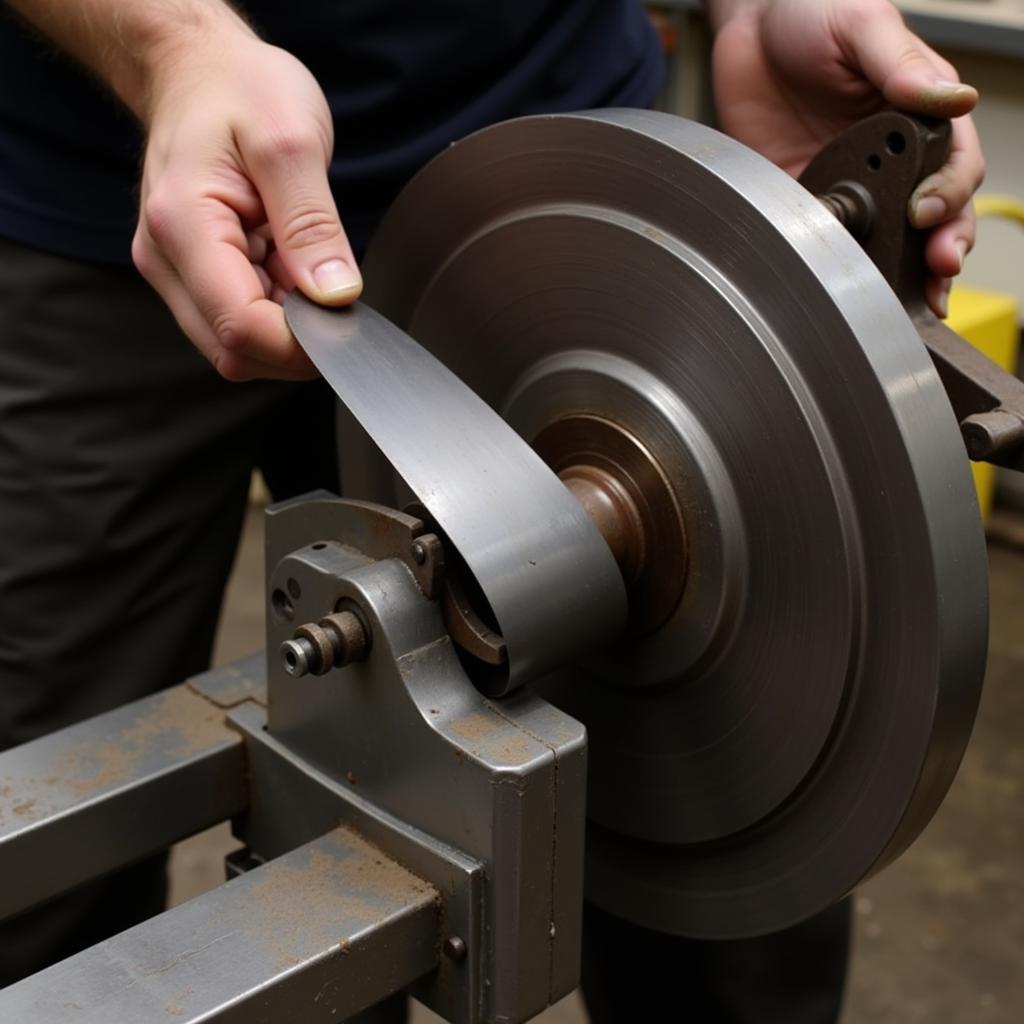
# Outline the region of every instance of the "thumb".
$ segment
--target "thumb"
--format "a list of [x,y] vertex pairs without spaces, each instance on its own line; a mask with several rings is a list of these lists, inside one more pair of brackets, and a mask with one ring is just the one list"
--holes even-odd
[[844,27],[842,45],[853,57],[865,76],[883,95],[888,103],[899,110],[939,117],[955,118],[971,112],[978,100],[978,93],[973,87],[959,82],[955,69],[908,29],[897,9],[888,3],[880,4],[866,3],[848,7],[853,23]]
[[261,196],[279,259],[297,287],[312,300],[325,305],[346,305],[356,300],[362,289],[362,278],[341,222],[328,183],[322,144],[315,132],[307,138],[300,134],[276,137],[271,144],[262,147],[246,161],[254,183]]

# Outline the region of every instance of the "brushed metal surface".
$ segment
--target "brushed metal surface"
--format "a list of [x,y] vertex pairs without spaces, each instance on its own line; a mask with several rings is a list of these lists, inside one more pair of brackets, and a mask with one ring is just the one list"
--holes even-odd
[[498,694],[565,663],[589,647],[608,642],[624,627],[626,605],[623,580],[608,546],[578,502],[528,445],[491,409],[433,356],[375,311],[361,304],[345,309],[323,309],[293,291],[284,306],[292,332],[340,398],[435,519],[469,567],[489,603],[508,649],[507,673],[489,688]]
[[[240,736],[223,722],[223,712],[185,683],[0,753],[0,875],[8,880],[0,889],[0,919],[10,917],[87,881],[134,862],[245,810],[248,800],[244,755]],[[216,686],[230,669],[208,675]]]
[[[970,731],[982,681],[987,637],[987,584],[982,532],[962,442],[943,389],[912,324],[868,258],[810,194],[763,158],[706,127],[648,111],[608,111],[516,121],[486,130],[450,148],[411,182],[387,216],[365,262],[366,300],[426,346],[528,440],[558,417],[584,412],[619,422],[655,454],[681,494],[691,558],[683,602],[662,629],[544,681],[540,691],[587,725],[590,739],[588,893],[599,904],[630,919],[680,934],[719,937],[767,932],[814,914],[898,854],[927,823],[953,778]],[[349,480],[383,480],[378,454],[349,436],[345,468]]]
[[148,1024],[259,1024],[332,1022],[349,1018],[435,969],[439,958],[437,891],[348,829],[338,828],[269,863],[4,989],[0,995],[0,1020],[14,1024]]

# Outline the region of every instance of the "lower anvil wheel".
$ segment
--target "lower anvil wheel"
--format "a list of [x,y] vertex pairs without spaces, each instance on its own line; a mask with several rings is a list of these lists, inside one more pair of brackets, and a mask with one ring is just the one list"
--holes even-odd
[[[929,357],[899,303],[858,246],[807,191],[757,155],[703,126],[648,112],[616,111],[518,120],[486,130],[447,150],[412,181],[388,215],[365,263],[369,302],[444,361],[531,441],[579,435],[572,423],[605,423],[562,462],[583,459],[609,429],[641,453],[632,463],[649,465],[651,520],[667,524],[668,534],[648,533],[636,605],[645,607],[620,645],[537,688],[587,725],[590,737],[587,895],[606,909],[648,926],[685,935],[722,938],[768,932],[807,917],[841,896],[904,849],[930,819],[952,780],[971,728],[983,674],[987,633],[987,580],[982,534],[963,442]],[[349,480],[366,478],[374,458],[371,447],[347,438]]]

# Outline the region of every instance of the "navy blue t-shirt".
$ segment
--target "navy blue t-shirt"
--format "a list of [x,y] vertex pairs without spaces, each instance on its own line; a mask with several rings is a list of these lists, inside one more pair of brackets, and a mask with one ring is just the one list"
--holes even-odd
[[[334,116],[336,139],[330,177],[344,222],[357,253],[364,248],[378,219],[407,180],[444,146],[482,127],[513,116],[608,106],[649,106],[661,84],[662,62],[657,39],[638,0],[289,0],[249,0],[240,6],[263,38],[296,54],[321,83]],[[141,138],[132,117],[89,75],[24,26],[0,4],[0,235],[62,255],[102,262],[127,263],[136,214]]]

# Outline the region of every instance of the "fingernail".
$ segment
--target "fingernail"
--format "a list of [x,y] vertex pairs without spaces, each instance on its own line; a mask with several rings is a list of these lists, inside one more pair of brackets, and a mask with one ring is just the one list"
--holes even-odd
[[932,82],[932,89],[944,98],[952,99],[956,98],[971,99],[977,99],[977,91],[974,87],[964,83],[941,79],[937,79]]
[[959,261],[957,273],[958,273],[962,270],[967,252],[968,244],[966,240],[960,239],[955,244],[956,250],[958,254]]
[[945,79],[935,79],[922,86],[917,99],[924,112],[929,109],[934,109],[936,113],[952,116],[966,113],[977,103],[978,95],[976,88],[966,84]]
[[964,83],[946,79],[939,78],[932,81],[932,86],[938,90],[945,92],[952,93],[962,91],[974,92],[975,90],[970,86]]
[[919,229],[929,227],[941,221],[947,215],[947,205],[944,199],[936,195],[925,195],[915,201],[913,205],[912,220]]
[[948,314],[949,293],[952,281],[946,280],[938,296],[939,314],[942,319],[946,319]]
[[331,259],[317,266],[312,272],[313,280],[322,297],[329,299],[336,299],[359,290],[362,284],[360,275],[347,263],[339,259]]

